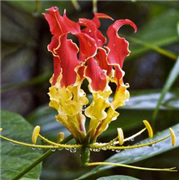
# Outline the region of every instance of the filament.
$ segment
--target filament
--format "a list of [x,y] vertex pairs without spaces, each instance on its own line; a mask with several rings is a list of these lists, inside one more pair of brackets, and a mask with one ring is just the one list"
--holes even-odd
[[117,163],[103,162],[95,162],[93,163],[87,163],[86,166],[90,166],[103,165],[109,165],[123,167],[135,169],[141,170],[156,171],[164,171],[173,172],[177,172],[176,167],[168,168],[162,168],[164,169],[156,168],[148,168],[135,166],[122,164]]
[[[115,150],[122,149],[131,149],[143,147],[152,145],[162,141],[169,138],[171,136],[166,136],[168,137],[165,137],[161,139],[154,141],[144,144],[135,145],[129,146],[105,146],[105,147],[110,150],[111,149],[117,149]],[[95,144],[91,144],[90,147],[93,148],[100,148],[100,149],[104,147],[104,146],[103,146],[99,144],[100,145]]]
[[124,142],[129,141],[132,139],[133,139],[138,136],[142,134],[146,129],[145,127],[144,129],[143,129],[137,133],[129,137],[124,139]]
[[[118,139],[118,135],[117,137],[110,141],[111,142],[105,143],[100,144],[98,143],[93,144],[95,145],[95,144],[100,146],[101,148],[106,147],[111,145],[115,145],[119,144],[119,141],[117,141]],[[143,133],[146,129],[145,127],[144,129],[143,129],[135,134],[129,137],[124,139],[124,142],[129,141],[132,139],[133,139]]]
[[166,136],[168,137],[165,137],[161,139],[147,143],[143,144],[128,146],[112,146],[108,147],[109,151],[111,149],[131,149],[143,147],[152,145],[162,141],[169,138],[171,136]]
[[80,149],[82,146],[83,145],[73,144],[59,144],[54,146],[52,145],[38,145],[32,144],[21,142],[14,140],[11,139],[3,136],[1,134],[0,136],[1,138],[10,142],[21,145],[34,148],[40,148],[53,149],[68,148],[76,148]]

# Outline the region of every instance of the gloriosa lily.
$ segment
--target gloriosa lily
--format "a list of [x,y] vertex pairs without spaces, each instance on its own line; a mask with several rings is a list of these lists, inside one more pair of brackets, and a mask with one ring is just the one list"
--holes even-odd
[[[144,170],[169,171],[177,171],[172,168],[163,169],[149,168],[145,168],[114,163],[104,162],[89,163],[89,156],[90,150],[94,151],[105,150],[119,150],[137,148],[151,145],[172,137],[172,145],[174,145],[176,140],[173,130],[170,128],[170,135],[161,139],[145,144],[129,146],[122,146],[124,142],[128,141],[139,135],[147,130],[150,138],[153,138],[153,131],[148,121],[144,120],[145,128],[130,137],[125,138],[121,128],[117,128],[118,136],[114,139],[107,143],[100,143],[96,142],[99,135],[101,135],[108,127],[111,122],[117,119],[119,113],[115,110],[119,107],[124,105],[125,101],[129,99],[128,84],[124,84],[123,80],[124,72],[122,68],[124,60],[129,54],[130,52],[128,48],[129,44],[126,40],[118,35],[118,31],[122,25],[131,25],[136,33],[137,29],[136,25],[128,19],[115,21],[107,30],[108,42],[106,46],[104,44],[106,43],[106,39],[100,31],[99,32],[100,23],[99,19],[108,19],[113,20],[110,16],[100,13],[95,13],[92,20],[81,18],[79,19],[78,23],[71,21],[66,15],[65,11],[62,17],[58,11],[58,7],[52,7],[46,10],[50,13],[44,15],[50,27],[50,30],[53,36],[51,41],[47,49],[52,53],[54,64],[54,74],[50,80],[51,86],[49,89],[50,103],[49,105],[58,111],[58,115],[56,116],[56,120],[63,124],[68,129],[75,139],[77,143],[72,145],[66,144],[61,144],[64,134],[59,132],[58,138],[58,142],[53,142],[40,135],[40,127],[36,126],[32,135],[32,140],[33,144],[21,143],[2,136],[0,137],[9,141],[20,144],[32,147],[56,149],[60,149],[67,148],[72,150],[82,149],[82,164],[87,166],[98,165],[114,165]],[[89,82],[88,88],[93,98],[90,104],[85,92],[81,88],[82,84],[85,79]],[[108,100],[113,93],[109,85],[110,82],[115,83],[116,87],[112,101]],[[37,136],[51,145],[36,145]],[[79,47],[70,39],[68,39],[68,35],[74,36],[78,38]],[[86,125],[86,117],[90,119],[87,128]]]
[[[122,71],[122,67],[125,57],[129,55],[128,43],[125,39],[118,36],[118,29],[124,25],[131,25],[137,32],[137,28],[135,24],[129,20],[120,20],[116,21],[108,28],[107,33],[109,40],[107,46],[104,46],[106,39],[98,29],[100,26],[99,18],[112,19],[113,18],[101,13],[95,13],[92,20],[80,18],[78,24],[68,19],[65,11],[63,16],[60,16],[57,7],[48,8],[49,14],[44,14],[44,15],[49,24],[52,35],[54,35],[51,42],[48,46],[48,50],[53,53],[54,63],[54,74],[50,81],[52,85],[49,92],[50,100],[50,106],[55,108],[58,112],[56,119],[66,127],[72,134],[78,143],[88,143],[95,142],[97,138],[102,132],[106,130],[110,122],[116,119],[119,114],[115,109],[124,105],[125,101],[129,99],[129,92],[126,90],[129,84],[124,84],[123,81],[124,72]],[[89,103],[85,93],[81,88],[82,83],[86,78],[89,83],[88,89],[93,96],[93,100],[89,106],[83,111],[83,107]],[[113,93],[109,85],[110,81],[116,83],[116,90],[112,102],[109,101],[109,97]],[[79,48],[74,42],[68,38],[68,34],[76,36],[79,42]],[[87,131],[85,125],[87,116],[90,120]],[[84,27],[83,31],[80,27]]]

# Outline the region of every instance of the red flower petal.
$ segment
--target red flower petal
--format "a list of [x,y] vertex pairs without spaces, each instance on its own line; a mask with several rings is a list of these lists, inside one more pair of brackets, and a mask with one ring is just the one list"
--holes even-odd
[[51,33],[54,35],[60,35],[66,32],[66,29],[63,25],[63,19],[61,15],[59,14],[58,9],[57,7],[52,7],[48,9],[45,10],[49,11],[49,14],[45,14],[44,12],[43,16],[44,15],[46,19],[49,24]]
[[82,64],[81,65],[78,69],[77,71],[79,76],[80,76],[80,81],[84,79],[85,66]]
[[86,58],[94,56],[96,52],[96,44],[93,38],[92,38],[86,34],[82,33],[81,33],[77,34],[77,36],[79,41],[80,51],[79,57],[80,61],[84,61]]
[[57,48],[58,44],[59,46],[59,36],[53,36],[49,45],[47,46],[48,50],[49,51],[53,53],[54,53],[54,49]]
[[137,29],[137,28],[135,24],[131,21],[127,19],[123,20],[119,20],[115,21],[109,28],[108,27],[107,34],[109,38],[109,42],[107,46],[110,50],[108,56],[108,60],[109,64],[114,65],[117,72],[116,73],[116,78],[120,79],[122,74],[122,71],[120,74],[120,68],[122,68],[124,60],[129,53],[128,47],[128,43],[125,39],[118,36],[118,30],[119,30],[121,26],[125,25],[129,25],[133,27],[136,33]]
[[57,36],[53,36],[53,37],[50,44],[47,46],[49,47],[47,47],[50,52],[52,52],[53,56],[54,70],[54,75],[52,83],[52,85],[56,85],[55,84],[59,75],[61,71],[61,63],[59,57],[55,55],[55,51],[54,53],[55,47],[56,49],[59,44],[59,37]]
[[52,83],[52,85],[55,85],[59,76],[61,71],[61,67],[60,62],[61,64],[60,59],[60,58],[56,56],[53,56],[54,71],[54,75]]
[[113,18],[103,13],[94,13],[94,18],[91,20],[96,24],[97,28],[99,28],[101,24],[99,20],[100,19],[109,19],[113,20]]
[[76,75],[75,69],[79,64],[79,62],[77,58],[78,49],[76,45],[72,41],[67,39],[67,35],[65,34],[61,36],[59,40],[60,42],[60,44],[56,50],[55,50],[56,52],[59,57],[61,64],[62,73],[61,86],[66,86],[66,87],[70,85],[75,83],[77,74]]
[[76,23],[70,20],[66,15],[66,11],[64,11],[63,19],[64,23],[63,25],[65,25],[67,29],[68,33],[69,31],[70,33],[75,35],[76,34],[81,32],[80,27],[78,24],[79,23]]
[[49,11],[49,14],[45,14],[44,12],[43,16],[44,15],[46,19],[49,24],[51,33],[54,35],[58,35],[59,36],[65,33],[67,33],[71,32],[73,34],[80,33],[80,26],[76,23],[67,18],[66,13],[65,11],[63,17],[60,15],[57,7],[52,7],[48,9],[45,10]]
[[106,39],[102,34],[97,28],[96,24],[91,20],[83,18],[81,18],[79,19],[79,23],[82,27],[83,26],[87,27],[81,31],[86,34],[87,34],[95,40],[98,47],[102,47],[103,45],[106,41]]
[[94,58],[91,58],[87,60],[87,66],[85,75],[89,78],[90,78],[90,85],[94,91],[103,91],[106,86],[107,80],[107,78],[103,70],[101,70],[96,61]]
[[106,70],[107,71],[107,75],[109,75],[111,73],[112,67],[112,66],[108,64],[107,59],[107,54],[105,50],[101,48],[99,48],[98,51],[97,55],[94,57],[96,58],[101,69]]

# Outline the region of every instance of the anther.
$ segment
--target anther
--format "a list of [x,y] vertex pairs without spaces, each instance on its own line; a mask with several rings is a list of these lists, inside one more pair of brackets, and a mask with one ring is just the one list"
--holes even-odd
[[4,129],[0,128],[0,132]]
[[152,138],[153,136],[153,131],[151,126],[147,120],[143,120],[143,122],[147,129],[149,137]]
[[40,126],[36,126],[33,131],[32,136],[32,143],[35,144],[36,144],[37,138],[39,136],[40,130]]
[[121,128],[117,128],[118,136],[119,145],[123,145],[124,141],[124,137],[123,130]]
[[172,128],[169,128],[172,140],[172,145],[173,147],[176,143],[176,137],[174,132]]
[[57,143],[59,143],[64,140],[64,133],[63,132],[59,132],[57,139]]

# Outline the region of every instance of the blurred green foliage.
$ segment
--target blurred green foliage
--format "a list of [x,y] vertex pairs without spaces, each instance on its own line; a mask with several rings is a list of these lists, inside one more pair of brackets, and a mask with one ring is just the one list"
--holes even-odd
[[[58,6],[60,13],[66,8],[69,19],[76,21],[81,17],[88,18],[92,18],[92,1],[79,1],[81,10],[77,11],[70,1],[40,1],[1,1],[1,24],[2,84],[1,100],[2,108],[23,115],[33,125],[41,125],[43,135],[55,140],[59,131],[63,131],[67,136],[68,133],[63,126],[56,122],[54,116],[56,112],[47,106],[49,99],[47,94],[49,85],[48,80],[53,72],[51,54],[47,52],[46,46],[49,44],[51,37],[47,23],[42,15],[47,7]],[[106,141],[116,136],[116,127],[123,127],[126,136],[130,135],[138,130],[142,127],[142,120],[147,119],[151,122],[153,113],[161,96],[162,89],[166,83],[169,74],[174,66],[179,52],[179,40],[177,30],[177,26],[179,14],[179,1],[156,1],[147,2],[137,1],[133,2],[127,1],[98,1],[98,12],[102,12],[111,16],[115,19],[130,19],[136,23],[138,27],[138,31],[135,35],[129,27],[124,27],[120,30],[119,34],[127,39],[130,45],[131,54],[126,60],[124,65],[125,77],[124,81],[130,84],[131,99],[126,104],[126,106],[119,109],[120,115],[118,119],[110,125],[109,129],[101,136],[100,141]],[[89,171],[89,168],[81,168],[80,163],[79,152],[72,154],[68,152],[60,151],[55,153],[44,161],[40,179],[47,180],[70,180],[78,177]],[[177,76],[177,68],[173,75],[176,76],[173,84],[167,90],[165,96],[162,97],[155,123],[155,131],[160,131],[165,129],[178,123],[179,111],[179,79]],[[115,174],[132,176],[141,179],[149,180],[153,179],[162,180],[177,180],[179,174],[175,173],[149,172],[142,172],[126,169],[115,168],[106,170],[92,177],[94,179]],[[139,166],[149,166],[162,167],[178,166],[179,156],[178,150],[173,150],[138,163]],[[91,161],[103,161],[113,154],[112,152],[102,152],[98,153],[92,153]],[[107,27],[112,23],[107,20],[101,20],[102,24],[101,31],[105,34]],[[11,137],[15,138],[19,134],[9,127],[12,131]],[[142,139],[138,138],[133,142],[136,143]],[[125,151],[123,157],[125,160]]]

